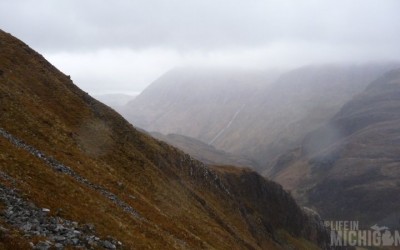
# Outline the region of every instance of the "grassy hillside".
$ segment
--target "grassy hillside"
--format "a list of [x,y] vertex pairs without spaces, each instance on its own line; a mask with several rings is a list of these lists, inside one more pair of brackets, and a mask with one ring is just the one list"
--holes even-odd
[[[26,249],[28,245],[49,244],[80,245],[89,248],[160,249],[281,249],[293,246],[304,249],[323,247],[326,241],[325,233],[319,226],[318,221],[313,220],[298,207],[290,195],[279,186],[248,170],[236,172],[231,176],[231,169],[210,169],[179,150],[138,131],[111,109],[92,98],[74,85],[70,78],[53,67],[39,54],[20,41],[0,30],[0,207],[4,210],[0,217],[0,247],[7,249]],[[79,243],[71,243],[64,234],[72,233]],[[239,195],[237,189],[240,184],[244,187]]]

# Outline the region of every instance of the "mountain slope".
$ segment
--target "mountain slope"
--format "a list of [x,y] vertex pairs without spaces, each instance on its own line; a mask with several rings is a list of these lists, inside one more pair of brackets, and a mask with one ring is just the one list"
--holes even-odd
[[[309,66],[296,69],[281,75],[277,81],[269,85],[249,102],[244,110],[237,116],[236,121],[213,145],[228,152],[239,153],[256,160],[263,168],[258,169],[262,172],[269,169],[268,162],[278,155],[299,145],[307,133],[317,128],[339,111],[342,105],[364,89],[368,83],[392,67],[394,67],[390,64],[356,65],[331,65]],[[235,140],[241,142],[236,144]]]
[[130,101],[134,99],[137,95],[135,94],[120,94],[116,93],[114,94],[102,94],[94,95],[93,97],[99,101],[103,103],[116,110],[118,110],[122,108],[124,106]]
[[[278,185],[265,179],[253,172],[246,170],[235,172],[222,168],[211,169],[178,150],[147,135],[138,131],[115,112],[77,88],[69,78],[51,65],[40,55],[7,33],[0,31],[0,207],[4,212],[0,215],[1,232],[0,237],[1,247],[11,249],[25,249],[31,244],[43,247],[56,244],[78,246],[89,248],[164,249],[280,249],[290,246],[306,249],[325,246],[327,238],[319,223],[300,209],[289,194]],[[236,195],[237,189],[243,179],[249,180],[240,194]]]
[[400,142],[400,69],[389,72],[370,84],[363,93],[359,94],[349,102],[325,125],[307,135],[300,148],[289,153],[280,156],[275,163],[273,168],[269,175],[289,189],[293,190],[305,204],[311,205],[318,209],[325,218],[360,220],[364,225],[383,224],[392,228],[398,228],[398,223],[400,204],[395,198],[400,190],[399,184],[400,176],[399,168]]
[[308,66],[277,75],[266,72],[259,74],[252,73],[244,74],[228,72],[219,74],[225,77],[218,77],[206,71],[195,71],[184,69],[169,72],[151,85],[140,95],[126,106],[125,117],[134,124],[149,131],[178,134],[195,138],[213,146],[217,149],[238,155],[242,155],[255,161],[262,167],[258,170],[262,172],[269,169],[269,163],[275,156],[299,145],[306,134],[317,128],[334,115],[340,109],[342,105],[364,89],[368,83],[394,65],[392,64],[371,64],[358,66],[348,65],[336,65]]
[[192,156],[196,159],[208,165],[226,165],[242,167],[246,166],[249,167],[256,167],[257,165],[254,161],[235,155],[219,150],[214,147],[210,145],[193,138],[181,135],[176,134],[162,135],[164,134],[153,132],[155,133],[151,133],[152,136],[178,148]]
[[220,69],[188,68],[177,68],[168,72],[155,81],[133,100],[120,111],[131,123],[150,132],[159,132],[163,134],[180,134],[198,139],[206,143],[211,142],[221,129],[220,126],[228,123],[232,118],[232,114],[243,108],[244,103],[257,93],[266,84],[273,81],[279,75],[275,72]]

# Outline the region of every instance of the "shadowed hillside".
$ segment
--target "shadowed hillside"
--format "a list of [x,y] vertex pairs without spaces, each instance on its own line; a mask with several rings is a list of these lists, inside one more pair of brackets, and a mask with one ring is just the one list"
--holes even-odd
[[138,131],[111,109],[89,96],[74,85],[70,78],[49,64],[43,57],[9,34],[0,31],[0,210],[0,247],[7,249],[26,249],[35,246],[40,248],[72,246],[88,248],[127,249],[282,249],[286,248],[311,249],[325,248],[327,237],[319,221],[303,212],[290,195],[277,184],[266,180],[252,171],[216,167],[211,169],[181,151]]
[[307,135],[300,148],[278,157],[269,175],[288,189],[294,190],[299,200],[303,200],[304,204],[311,205],[320,211],[325,218],[360,220],[365,225],[372,225],[376,223],[398,229],[398,223],[400,203],[396,198],[400,190],[399,184],[400,177],[399,173],[400,137],[400,70],[397,69],[389,72],[371,83],[363,92],[344,105],[342,109],[325,125]]

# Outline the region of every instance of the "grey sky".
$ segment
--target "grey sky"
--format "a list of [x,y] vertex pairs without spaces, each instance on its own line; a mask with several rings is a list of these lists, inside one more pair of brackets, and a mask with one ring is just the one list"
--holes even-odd
[[360,62],[379,60],[398,60],[400,56],[400,1],[396,0],[206,0],[145,0],[139,1],[117,0],[113,1],[97,0],[1,0],[0,4],[0,28],[20,38],[42,54],[64,72],[71,75],[77,85],[91,93],[120,92],[131,92],[140,91],[148,84],[170,68],[188,64],[227,67],[293,67],[311,63],[351,61]]

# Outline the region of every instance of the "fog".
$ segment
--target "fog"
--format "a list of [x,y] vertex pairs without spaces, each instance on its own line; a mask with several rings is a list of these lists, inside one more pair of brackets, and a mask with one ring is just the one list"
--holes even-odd
[[26,42],[72,78],[81,88],[93,94],[108,93],[134,93],[139,92],[165,72],[177,66],[190,65],[214,67],[245,68],[288,68],[311,64],[334,62],[362,62],[397,60],[400,56],[398,45],[400,41],[400,2],[395,0],[345,0],[327,1],[306,0],[302,1],[288,0],[251,1],[227,0],[195,0],[191,1],[177,0],[118,1],[90,0],[83,1],[71,0],[52,1],[48,0],[1,0],[0,5],[0,28],[11,33]]

